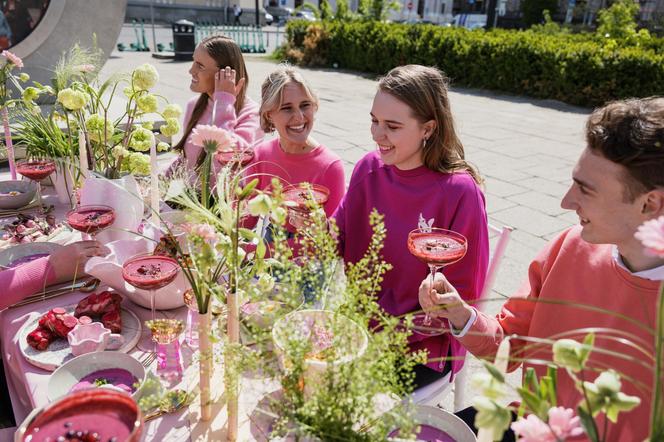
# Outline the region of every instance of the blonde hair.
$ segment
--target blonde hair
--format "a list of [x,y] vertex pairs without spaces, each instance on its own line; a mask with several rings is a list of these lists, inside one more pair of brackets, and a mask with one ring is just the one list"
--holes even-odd
[[393,96],[407,105],[411,110],[415,118],[422,123],[433,120],[436,126],[430,137],[423,142],[422,156],[424,165],[432,170],[444,173],[452,173],[462,171],[468,172],[479,185],[482,181],[479,172],[465,160],[464,148],[455,130],[448,94],[449,80],[438,68],[419,65],[405,65],[393,69],[379,81],[378,89]]
[[319,103],[318,96],[304,79],[300,72],[289,65],[284,64],[279,66],[267,76],[262,85],[261,90],[261,103],[259,111],[261,128],[265,132],[273,132],[275,129],[273,124],[268,117],[268,113],[278,109],[282,102],[283,96],[283,91],[286,85],[292,82],[301,86],[304,90],[306,94],[314,104],[317,110]]

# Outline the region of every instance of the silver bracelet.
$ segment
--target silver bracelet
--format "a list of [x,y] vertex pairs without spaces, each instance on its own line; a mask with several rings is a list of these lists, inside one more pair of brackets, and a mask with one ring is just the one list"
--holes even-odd
[[476,309],[473,307],[471,307],[471,315],[470,317],[462,329],[458,333],[453,326],[450,327],[451,333],[454,337],[459,338],[464,337],[468,332],[472,326],[476,321],[478,315]]

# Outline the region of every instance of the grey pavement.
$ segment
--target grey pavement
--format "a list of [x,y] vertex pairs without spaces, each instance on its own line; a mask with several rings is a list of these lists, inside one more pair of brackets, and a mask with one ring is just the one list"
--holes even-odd
[[[482,307],[488,312],[495,313],[502,303],[502,299],[515,291],[526,276],[528,265],[547,241],[563,230],[577,222],[576,215],[560,208],[560,201],[571,181],[572,168],[584,145],[583,129],[589,110],[554,102],[502,95],[484,91],[453,88],[450,97],[457,127],[469,160],[477,166],[484,177],[487,208],[490,222],[495,225],[509,225],[516,228],[497,276],[492,300]],[[371,138],[369,113],[376,88],[375,78],[359,73],[326,69],[303,69],[304,76],[318,93],[321,101],[313,133],[314,137],[343,158],[348,180],[356,161],[376,147]],[[154,64],[160,73],[161,79],[157,90],[172,102],[184,105],[193,95],[189,90],[189,63],[152,59],[149,53],[116,52],[105,65],[102,76],[120,70],[127,70],[146,62]],[[247,55],[246,60],[250,78],[248,93],[257,102],[260,98],[260,83],[276,65],[266,57]],[[472,361],[473,370],[477,369],[478,361]]]

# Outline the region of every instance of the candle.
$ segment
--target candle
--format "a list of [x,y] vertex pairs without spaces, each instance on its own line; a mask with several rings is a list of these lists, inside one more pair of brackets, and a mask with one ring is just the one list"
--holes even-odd
[[160,230],[159,205],[159,191],[158,174],[156,150],[156,141],[153,135],[150,148],[150,157],[151,189],[150,187],[151,197],[150,201],[152,213],[151,222]]
[[88,162],[86,144],[85,134],[83,130],[79,130],[79,152],[80,170],[83,180],[89,176],[88,171]]
[[4,124],[5,143],[7,148],[7,152],[10,171],[11,176],[11,180],[17,180],[15,161],[14,152],[11,133],[8,118],[8,110],[6,106],[2,108],[3,126]]

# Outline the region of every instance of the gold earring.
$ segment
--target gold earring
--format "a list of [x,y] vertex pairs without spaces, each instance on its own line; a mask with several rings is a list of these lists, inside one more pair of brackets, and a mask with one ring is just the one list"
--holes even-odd
[[423,150],[426,146],[426,144],[428,140],[427,138],[423,138],[422,143],[422,148]]

